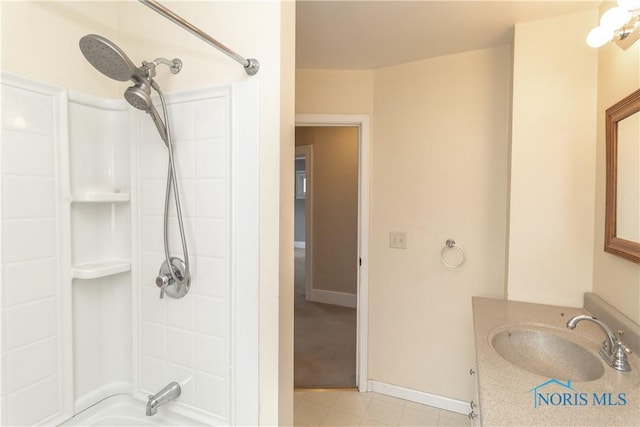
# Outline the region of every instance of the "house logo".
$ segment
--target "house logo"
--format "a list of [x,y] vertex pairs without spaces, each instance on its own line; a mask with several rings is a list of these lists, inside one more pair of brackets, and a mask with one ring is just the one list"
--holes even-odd
[[563,382],[556,379],[550,379],[527,391],[533,394],[533,405],[536,410],[541,407],[592,406],[624,406],[627,402],[625,393],[605,392],[601,393],[591,392],[593,393],[579,392],[573,387],[570,380]]

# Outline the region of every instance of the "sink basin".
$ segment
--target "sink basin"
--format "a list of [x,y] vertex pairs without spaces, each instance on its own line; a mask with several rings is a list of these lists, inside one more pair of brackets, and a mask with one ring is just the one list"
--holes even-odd
[[548,378],[586,382],[596,380],[604,374],[604,366],[599,357],[584,347],[561,336],[561,332],[553,330],[545,330],[521,328],[503,330],[494,334],[490,340],[491,345],[498,354],[517,367]]

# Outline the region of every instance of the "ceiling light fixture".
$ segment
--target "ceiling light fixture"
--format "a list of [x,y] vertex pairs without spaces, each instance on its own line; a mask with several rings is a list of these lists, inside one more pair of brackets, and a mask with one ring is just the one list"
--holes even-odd
[[586,40],[588,45],[595,48],[600,47],[613,40],[624,50],[628,49],[632,44],[640,38],[640,0],[618,0],[618,6],[609,9],[604,13],[600,19],[600,25],[591,30],[587,36]]

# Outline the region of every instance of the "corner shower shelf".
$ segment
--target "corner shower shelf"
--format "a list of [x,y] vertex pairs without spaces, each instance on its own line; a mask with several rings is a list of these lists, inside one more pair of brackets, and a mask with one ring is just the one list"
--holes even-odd
[[107,203],[126,202],[130,201],[130,193],[97,193],[89,193],[77,194],[72,196],[72,202],[81,203]]
[[71,270],[72,274],[72,278],[83,279],[93,279],[110,276],[124,272],[127,272],[131,270],[131,264],[127,261],[105,261],[103,262],[97,262],[84,264],[73,266]]

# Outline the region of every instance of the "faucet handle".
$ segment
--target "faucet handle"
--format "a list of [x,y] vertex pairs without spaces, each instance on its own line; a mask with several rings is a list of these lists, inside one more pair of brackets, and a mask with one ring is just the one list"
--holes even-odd
[[631,369],[628,360],[627,355],[629,351],[624,345],[619,346],[614,359],[614,364],[616,365],[616,369],[623,371],[630,371]]
[[632,352],[632,350],[631,350],[625,346],[622,339],[624,335],[624,331],[622,330],[617,330],[617,334],[619,338],[618,341],[618,347],[622,348],[626,354],[631,354]]
[[619,351],[623,351],[625,355],[633,353],[632,350],[627,347],[626,346],[622,341],[622,336],[623,338],[624,333],[622,330],[618,330],[617,333],[619,337],[618,344]]
[[631,370],[628,360],[627,355],[631,353],[631,350],[626,347],[621,341],[619,341],[613,355],[613,367],[618,370],[625,372],[627,372]]

